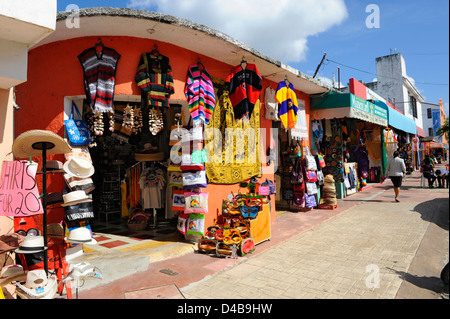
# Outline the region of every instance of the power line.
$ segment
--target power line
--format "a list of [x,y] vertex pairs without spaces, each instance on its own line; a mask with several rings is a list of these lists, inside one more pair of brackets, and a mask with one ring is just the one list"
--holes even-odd
[[[363,70],[350,66],[346,65],[336,61],[331,60],[327,58],[326,57],[326,61],[331,62],[344,67],[348,68],[364,73],[370,74],[379,77],[376,73],[371,72]],[[416,84],[430,85],[445,86],[449,86],[449,84],[447,83],[433,83],[425,82],[415,81]],[[381,76],[384,78],[396,80],[398,79],[396,78],[386,76]]]

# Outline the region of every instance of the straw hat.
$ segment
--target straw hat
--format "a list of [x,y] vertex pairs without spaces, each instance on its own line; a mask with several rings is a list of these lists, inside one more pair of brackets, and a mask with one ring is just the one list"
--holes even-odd
[[69,236],[65,238],[65,241],[70,243],[81,244],[93,245],[98,244],[96,240],[92,238],[91,233],[91,232],[88,228],[84,227],[78,227],[73,229],[69,232]]
[[12,266],[7,266],[1,269],[0,276],[0,286],[6,284],[7,284],[13,281],[23,281],[26,279],[25,272],[22,266],[20,265],[10,265]]
[[24,158],[42,156],[42,143],[49,143],[46,153],[48,155],[59,154],[63,154],[71,151],[71,148],[67,142],[62,138],[58,135],[50,131],[42,130],[31,130],[22,134],[16,138],[13,144],[12,149],[13,154],[17,158]]
[[92,199],[88,197],[85,191],[81,190],[77,191],[74,191],[66,194],[62,196],[63,198],[64,204],[61,204],[62,207],[64,207],[82,203],[91,202],[92,202]]
[[63,168],[65,172],[71,176],[73,176],[81,178],[87,178],[93,175],[95,171],[95,169],[91,162],[87,158],[79,157],[72,157],[64,163]]
[[48,277],[44,269],[29,271],[27,275],[25,283],[16,283],[17,288],[16,291],[19,296],[24,299],[53,299],[56,294],[57,290],[57,281],[55,276]]
[[16,253],[27,254],[29,254],[41,252],[47,249],[44,244],[44,240],[43,236],[33,236],[27,235],[29,236],[26,236],[21,245],[18,249],[15,250]]
[[46,162],[46,169],[50,171],[57,170],[62,170],[63,168],[63,163],[57,160],[51,160]]

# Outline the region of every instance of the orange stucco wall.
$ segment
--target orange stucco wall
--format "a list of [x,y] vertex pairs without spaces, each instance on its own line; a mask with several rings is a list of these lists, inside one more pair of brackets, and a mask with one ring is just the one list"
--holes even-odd
[[[29,51],[28,81],[17,87],[17,103],[21,106],[21,110],[16,112],[15,125],[15,136],[32,129],[39,129],[50,130],[64,137],[64,96],[71,96],[84,95],[83,75],[81,66],[77,57],[83,50],[94,46],[99,38],[95,36],[57,42],[45,45]],[[184,89],[188,67],[200,59],[213,77],[225,80],[233,66],[208,58],[200,54],[167,43],[157,42],[152,40],[130,37],[110,37],[102,36],[102,41],[106,47],[112,48],[121,54],[117,69],[115,95],[140,95],[140,91],[134,80],[136,70],[142,53],[151,51],[155,43],[160,53],[169,57],[174,76],[175,92],[170,98],[176,100],[185,100]],[[227,186],[210,184],[204,191],[208,191],[213,196],[209,196],[209,213],[206,217],[206,224],[211,225],[220,213],[222,201],[231,191],[238,192],[239,185]],[[48,192],[57,192],[64,188],[64,183],[61,178],[50,176],[48,180]],[[298,91],[298,98],[306,101],[307,124],[309,122],[309,96]],[[266,129],[268,136],[273,123],[261,116],[261,127]],[[272,196],[272,202],[271,221],[276,219],[274,196]],[[269,85],[276,90],[277,83],[264,80],[264,89]],[[62,155],[55,155],[48,158],[64,161]],[[263,176],[261,180],[269,179],[274,180],[273,174]],[[263,102],[263,93],[260,98]]]

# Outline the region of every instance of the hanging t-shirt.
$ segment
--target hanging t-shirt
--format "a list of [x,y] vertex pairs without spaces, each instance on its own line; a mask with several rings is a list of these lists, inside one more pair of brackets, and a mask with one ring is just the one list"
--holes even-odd
[[278,115],[278,104],[275,98],[275,90],[269,86],[269,87],[266,88],[265,93],[265,118],[269,120],[277,121],[281,121]]
[[252,114],[255,104],[259,98],[262,87],[262,78],[255,64],[247,64],[245,70],[240,64],[232,69],[226,80],[226,85],[229,92],[229,97],[233,106],[235,120],[239,120],[245,117],[250,118]]
[[279,116],[282,123],[285,128],[289,128],[293,129],[297,123],[298,103],[296,95],[293,84],[289,82],[289,87],[286,83],[286,81],[281,81],[278,86],[278,88],[275,97],[279,105]]

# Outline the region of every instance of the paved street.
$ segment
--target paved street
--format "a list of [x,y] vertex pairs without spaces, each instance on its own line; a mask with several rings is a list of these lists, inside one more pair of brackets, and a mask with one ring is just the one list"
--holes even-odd
[[389,181],[348,197],[339,201],[339,207],[337,211],[316,210],[306,213],[280,212],[276,222],[272,226],[272,239],[257,246],[255,253],[236,259],[224,259],[193,253],[148,264],[148,269],[80,293],[79,299],[95,299],[99,298],[116,299],[440,299],[443,286],[439,277],[443,266],[448,262],[449,240],[448,232],[449,218],[449,189],[419,188],[420,174],[416,172],[405,180],[400,197],[400,203],[395,203],[392,185]]
[[[213,277],[181,290],[185,298],[259,298],[267,299],[282,298],[317,298],[386,299],[403,298],[397,294],[419,249],[434,216],[438,214],[446,214],[447,228],[443,232],[439,242],[435,242],[434,252],[440,252],[442,256],[434,256],[443,266],[448,259],[448,190],[410,188],[402,192],[402,203],[394,203],[389,190],[382,190],[366,200],[363,204],[358,205],[298,236]],[[404,288],[404,294],[419,298],[439,298],[439,292],[415,294]],[[436,288],[440,289],[439,273],[423,275],[434,280]],[[446,194],[447,199],[437,199]]]

